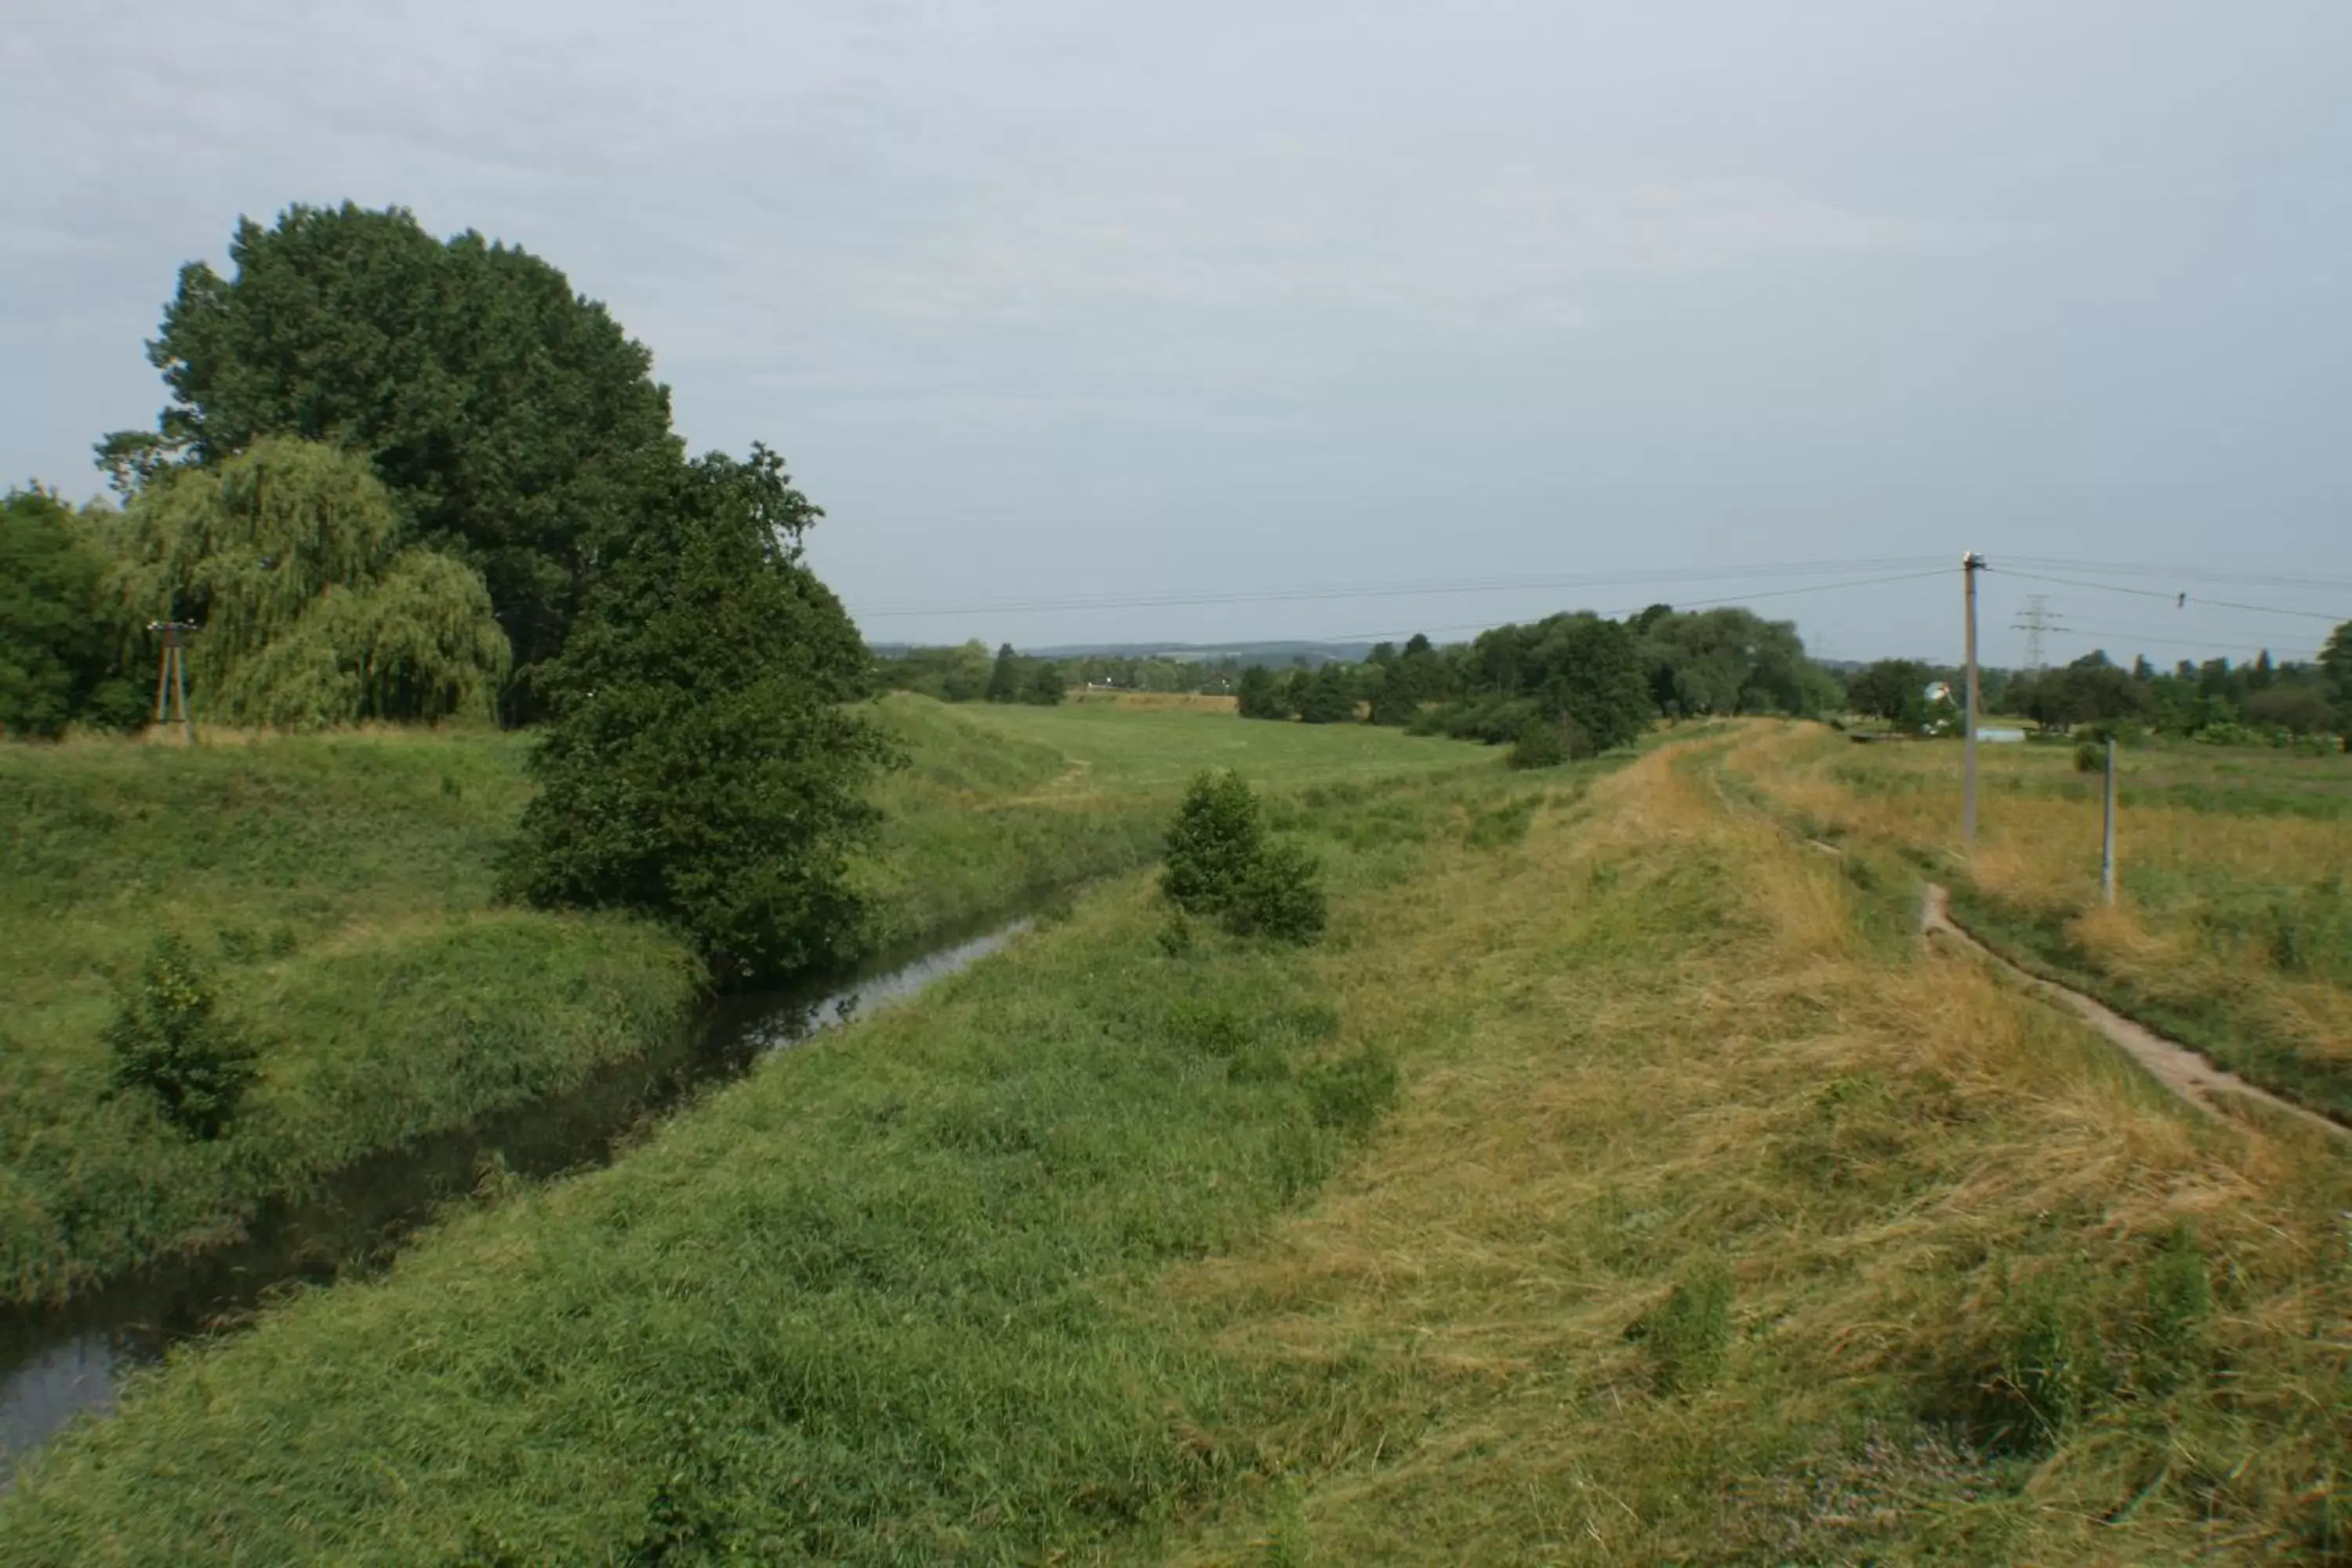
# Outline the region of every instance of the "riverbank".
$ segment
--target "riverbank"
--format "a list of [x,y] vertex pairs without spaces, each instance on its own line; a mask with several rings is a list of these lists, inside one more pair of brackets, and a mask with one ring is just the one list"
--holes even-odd
[[1147,876],[1128,878],[914,1003],[778,1058],[677,1116],[606,1170],[453,1214],[378,1282],[309,1293],[132,1385],[116,1419],[81,1426],[34,1458],[0,1510],[0,1557],[26,1563],[276,1561],[1382,1562],[1756,1560],[2254,1562],[2341,1554],[2347,1272],[2341,1224],[2352,1187],[2330,1140],[2215,1122],[2173,1101],[2072,1018],[1921,942],[1866,878],[1719,792],[1683,746],[1625,768],[1479,773],[1377,793],[1328,788],[1276,814],[1331,867],[1332,929],[1312,950],[1171,941]]
[[[492,861],[524,797],[520,738],[489,733],[383,732],[178,747],[111,741],[0,750],[0,986],[12,999],[0,1037],[0,1302],[56,1300],[151,1260],[233,1241],[256,1210],[373,1152],[566,1089],[684,1027],[705,990],[702,970],[680,942],[645,922],[494,908]],[[263,1070],[230,1135],[205,1142],[173,1130],[142,1094],[110,1095],[102,1030],[157,936],[179,936],[212,974],[221,1013],[254,1037]]]
[[[626,917],[556,915],[493,904],[494,866],[529,790],[520,767],[529,738],[491,731],[378,731],[212,742],[192,749],[110,740],[0,748],[0,983],[12,1005],[0,1026],[0,1307],[59,1301],[136,1268],[236,1244],[266,1205],[291,1203],[359,1162],[580,1089],[597,1075],[677,1043],[707,991],[700,966],[669,932]],[[886,825],[858,872],[876,907],[877,947],[911,949],[1084,880],[1129,868],[1152,857],[1178,779],[1163,760],[1229,737],[1238,721],[1207,715],[1132,713],[1083,731],[1075,752],[1009,731],[990,716],[900,695],[879,704],[909,763],[877,784]],[[206,1142],[181,1135],[140,1096],[109,1097],[102,1030],[154,938],[178,935],[213,973],[222,1014],[255,1036],[263,1072],[230,1136]],[[1297,780],[1383,757],[1405,772],[1459,764],[1472,753],[1380,732],[1339,741],[1301,731],[1282,751]]]
[[[1232,1245],[1313,1189],[1370,1129],[1395,1091],[1392,1038],[1351,1027],[1324,953],[1234,943],[1205,929],[1181,957],[1154,940],[1163,915],[1141,875],[1090,893],[1067,918],[906,1005],[761,1063],[746,1079],[696,1104],[609,1168],[454,1214],[375,1283],[335,1287],[268,1312],[255,1331],[201,1350],[127,1392],[123,1413],[34,1457],[8,1503],[0,1552],[26,1563],[95,1550],[132,1561],[204,1558],[207,1538],[263,1559],[593,1561],[730,1541],[761,1554],[863,1559],[884,1539],[900,1559],[987,1555],[979,1541],[1036,1543],[1112,1535],[1169,1514],[1242,1459],[1188,1439],[1180,1409],[1224,1400],[1220,1368],[1113,1305],[1111,1288],[1168,1260]],[[1400,883],[1454,814],[1434,785],[1350,807],[1295,812],[1330,862],[1345,915],[1328,947],[1360,943],[1377,921],[1381,889]],[[101,1471],[158,1482],[102,1548],[56,1509],[64,1484]],[[168,1444],[174,1483],[118,1445]]]

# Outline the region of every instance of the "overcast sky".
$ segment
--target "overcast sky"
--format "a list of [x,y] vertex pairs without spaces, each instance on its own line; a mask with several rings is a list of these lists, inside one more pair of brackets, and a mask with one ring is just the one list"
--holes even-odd
[[[771,442],[828,514],[813,552],[872,638],[1022,643],[1389,633],[1818,584],[1834,571],[1699,581],[1698,571],[1856,560],[1853,580],[1948,567],[1939,577],[1756,600],[1832,657],[1958,656],[1959,552],[1985,551],[1987,656],[2014,663],[2029,591],[2078,628],[2048,651],[2311,653],[2326,622],[2199,605],[2200,596],[2352,616],[2352,5],[2341,0],[1916,0],[1381,3],[606,4],[603,2],[83,4],[14,7],[0,44],[0,474],[92,492],[91,439],[153,418],[163,388],[141,353],[184,259],[223,259],[233,221],[299,201],[407,205],[436,233],[473,227],[545,255],[651,347],[695,448]],[[2095,563],[2042,574],[2140,585],[2147,598],[1998,574],[2026,555]],[[1479,591],[1351,594],[1412,584],[1480,584]],[[2215,580],[2198,568],[2279,575],[2272,584]]]

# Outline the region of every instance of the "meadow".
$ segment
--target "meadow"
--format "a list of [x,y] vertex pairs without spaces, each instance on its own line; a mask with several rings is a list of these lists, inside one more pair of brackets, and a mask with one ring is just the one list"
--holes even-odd
[[[361,1156],[577,1087],[599,1068],[674,1040],[696,1016],[707,987],[698,963],[671,934],[639,920],[544,913],[494,902],[495,866],[530,788],[520,768],[528,738],[488,731],[385,729],[301,738],[208,733],[197,747],[93,739],[56,746],[0,745],[0,973],[10,1005],[0,1026],[0,1301],[55,1300],[136,1265],[233,1239],[267,1199],[289,1196]],[[877,944],[912,948],[1085,879],[1132,868],[1150,857],[1191,752],[1208,758],[1239,721],[1206,712],[1131,715],[1108,726],[1066,725],[1024,739],[983,713],[900,695],[877,706],[908,760],[876,789],[886,821],[858,875],[874,899]],[[176,933],[213,969],[224,1012],[257,1037],[264,1072],[230,1138],[197,1142],[169,1128],[141,1096],[108,1097],[102,1030],[155,937]],[[1332,776],[1462,765],[1474,750],[1369,731],[1330,750]],[[1316,748],[1291,742],[1286,779],[1317,777]]]
[[1916,937],[1908,895],[1861,856],[1832,860],[1718,782],[1778,736],[1751,727],[1614,763],[1514,775],[1493,764],[1390,784],[1304,784],[1273,811],[1329,868],[1332,931],[1303,952],[1206,936],[1171,950],[1148,877],[1101,883],[1060,918],[920,998],[779,1058],[675,1119],[607,1169],[455,1211],[380,1280],[309,1292],[268,1311],[252,1333],[187,1350],[32,1462],[0,1509],[0,1556],[13,1562],[920,1562],[2336,1561],[2347,1552],[2352,1172],[2302,1129],[2211,1120],[2169,1099],[2068,1017]]
[[1897,854],[1950,885],[1958,915],[1979,935],[2033,969],[2077,986],[2257,1082],[2341,1120],[2352,1120],[2352,758],[2179,744],[2127,749],[2121,753],[2117,904],[2099,900],[2102,775],[2076,770],[2071,747],[1981,747],[1980,842],[1969,856],[1958,845],[1958,749],[1935,742],[1857,746],[1816,727],[1795,727],[1733,752],[1727,775],[1820,837]]

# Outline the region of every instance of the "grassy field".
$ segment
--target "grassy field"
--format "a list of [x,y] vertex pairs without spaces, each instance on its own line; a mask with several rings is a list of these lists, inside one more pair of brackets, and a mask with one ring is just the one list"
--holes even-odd
[[2217,1124],[2171,1102],[2070,1020],[1911,936],[1912,910],[1859,858],[1833,862],[1719,790],[1685,745],[1614,773],[1470,773],[1390,789],[1305,788],[1277,814],[1332,866],[1333,932],[1304,955],[1215,941],[1171,956],[1143,879],[1100,888],[1072,916],[906,1006],[767,1063],[603,1172],[453,1216],[381,1281],[311,1293],[131,1388],[121,1412],[39,1455],[0,1510],[0,1557],[14,1563],[715,1561],[1259,1563],[2327,1561],[2347,1553],[2352,1173],[2294,1129]]
[[2119,823],[2120,902],[2110,909],[2098,900],[2102,778],[2075,771],[2071,748],[1983,747],[1979,847],[1963,861],[1957,842],[1958,750],[1933,743],[1859,747],[1810,726],[1752,738],[1725,763],[1732,779],[1820,835],[1898,850],[1952,886],[1957,913],[1979,934],[2042,971],[2070,981],[2254,1080],[2336,1117],[2352,1121],[2352,759],[2182,745],[2124,752]]
[[[0,1300],[55,1298],[147,1258],[235,1234],[259,1202],[376,1149],[579,1082],[591,1071],[684,1026],[703,984],[698,966],[679,944],[646,924],[492,908],[492,859],[523,799],[518,740],[489,733],[361,733],[193,749],[109,742],[0,748],[0,985],[10,999],[0,1030]],[[215,969],[225,1011],[257,1035],[266,1068],[233,1137],[196,1143],[166,1126],[142,1096],[104,1100],[108,1058],[99,1035],[156,934],[177,932]]]
[[1075,764],[1050,795],[1068,799],[1142,792],[1171,795],[1202,767],[1236,767],[1264,789],[1348,782],[1367,783],[1493,761],[1498,753],[1488,748],[1362,724],[1322,725],[1237,720],[1227,698],[1194,698],[1171,706],[1145,696],[1109,701],[1077,701],[1056,707],[974,705],[951,710],[1011,740],[1053,748]]
[[[672,1037],[692,1016],[704,984],[693,958],[667,933],[633,920],[556,916],[492,905],[493,864],[525,797],[522,736],[392,731],[266,741],[213,734],[197,749],[100,740],[0,752],[0,1301],[55,1299],[145,1260],[232,1237],[268,1197],[289,1194],[361,1155],[576,1086],[597,1068]],[[1213,750],[1196,713],[1136,713],[1016,740],[967,710],[899,696],[879,709],[910,761],[878,786],[887,823],[859,872],[877,899],[880,942],[907,945],[1007,910],[1035,891],[1133,867],[1151,856],[1187,749]],[[102,1028],[155,935],[179,933],[215,969],[224,1010],[259,1035],[265,1073],[234,1136],[201,1144],[169,1130],[139,1098],[107,1100]],[[1369,731],[1325,740],[1331,777],[1356,777],[1383,754],[1402,769],[1431,767],[1478,753]],[[1286,753],[1286,780],[1316,777],[1313,743]]]
[[884,700],[880,710],[900,737],[914,765],[885,780],[880,795],[887,816],[880,846],[863,869],[884,910],[888,941],[906,942],[912,922],[961,923],[1032,892],[1132,868],[1157,854],[1166,820],[1185,784],[1202,768],[1236,766],[1277,802],[1317,790],[1383,786],[1496,763],[1486,748],[1363,725],[1319,726],[1239,721],[1228,699],[1104,695],[1055,708],[981,704],[948,705],[902,693]]

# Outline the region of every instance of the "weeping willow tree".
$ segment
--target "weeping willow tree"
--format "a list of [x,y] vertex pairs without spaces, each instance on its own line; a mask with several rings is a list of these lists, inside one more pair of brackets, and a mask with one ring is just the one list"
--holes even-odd
[[189,643],[191,700],[209,718],[230,722],[307,729],[368,719],[416,720],[488,715],[511,657],[481,576],[453,557],[400,543],[400,524],[391,499],[362,457],[317,443],[269,437],[219,464],[161,476],[133,500],[123,520],[115,592],[128,631],[141,637],[149,620],[192,620],[203,628]]

